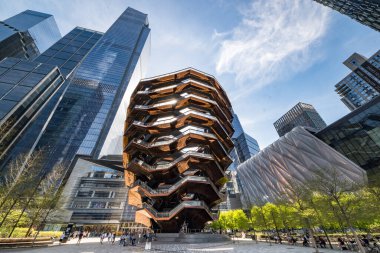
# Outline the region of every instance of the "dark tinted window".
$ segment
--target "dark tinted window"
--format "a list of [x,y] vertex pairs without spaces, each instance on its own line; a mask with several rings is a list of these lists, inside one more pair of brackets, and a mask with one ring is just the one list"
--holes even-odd
[[1,119],[14,107],[17,103],[18,102],[4,100],[0,100],[0,119]]
[[33,87],[40,82],[40,80],[44,78],[45,75],[36,73],[30,73],[27,78],[23,80],[20,84],[21,85],[32,87]]
[[6,94],[13,86],[13,85],[5,83],[0,83],[0,98]]
[[32,88],[24,86],[17,86],[9,92],[4,98],[4,99],[19,102]]
[[0,77],[0,82],[11,83],[17,83],[21,80],[26,76],[28,72],[17,70],[7,71],[3,76]]

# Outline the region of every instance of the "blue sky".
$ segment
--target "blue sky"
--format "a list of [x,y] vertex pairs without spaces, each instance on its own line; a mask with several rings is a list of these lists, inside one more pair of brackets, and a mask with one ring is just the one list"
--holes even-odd
[[20,0],[10,1],[0,0],[0,21],[27,9],[53,14],[63,36],[76,26],[80,26],[104,32],[122,12],[125,8],[129,6],[148,14],[152,33],[152,44],[149,76],[161,74],[191,66],[214,75],[226,90],[246,132],[258,140],[260,147],[263,148],[276,140],[278,136],[272,123],[299,101],[313,104],[328,125],[349,112],[334,91],[334,85],[350,72],[342,63],[347,58],[354,52],[369,57],[379,49],[380,41],[379,33],[349,18],[310,0],[247,0],[243,1],[215,0],[173,0],[149,1],[107,0]]

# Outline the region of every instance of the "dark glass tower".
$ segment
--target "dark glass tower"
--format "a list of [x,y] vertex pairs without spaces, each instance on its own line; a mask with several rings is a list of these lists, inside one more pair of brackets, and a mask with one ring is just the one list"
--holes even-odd
[[320,130],[327,126],[326,124],[319,114],[312,105],[304,103],[299,102],[279,119],[274,123],[277,132],[280,137],[283,136],[297,126],[311,127],[317,130]]
[[367,26],[368,26],[377,31],[380,31],[380,2],[377,0],[313,0],[331,8],[343,14],[348,16],[353,19]]
[[6,58],[0,62],[0,127],[1,131],[0,138],[0,160],[8,152],[10,148],[24,132],[31,122],[31,121],[39,112],[47,102],[56,92],[60,88],[64,81],[64,79],[57,67],[50,65],[26,61],[16,58]]
[[337,84],[335,85],[336,91],[341,97],[342,102],[351,110],[353,110],[359,107],[372,100],[372,99],[380,94],[380,50],[368,59],[361,55],[356,53],[352,54],[345,62],[344,60],[344,65],[351,69],[353,71]]
[[[23,65],[28,64],[32,66],[41,64],[53,67],[56,66],[60,69],[61,73],[67,80],[53,91],[50,97],[45,97],[44,102],[33,115],[28,117],[28,126],[23,131],[18,133],[17,139],[13,139],[12,146],[6,145],[7,152],[0,158],[0,171],[6,171],[5,166],[16,157],[22,155],[26,157],[32,151],[55,110],[60,99],[64,93],[68,85],[73,72],[83,59],[94,46],[97,41],[102,37],[102,33],[79,27],[75,28],[32,62],[27,63],[24,61]],[[33,82],[36,78],[32,75],[25,76],[25,81]],[[24,77],[19,73],[20,78]],[[4,89],[5,85],[1,85]]]
[[[37,145],[37,149],[45,148],[48,152],[42,171],[48,171],[58,163],[62,163],[67,169],[76,154],[93,155],[97,152],[107,153],[107,150],[101,150],[107,137],[111,138],[112,149],[122,150],[122,146],[118,147],[113,135],[122,138],[122,131],[110,132],[113,125],[123,124],[123,120],[117,118],[120,114],[125,117],[125,106],[129,101],[129,95],[144,73],[145,58],[149,52],[149,33],[147,15],[130,8],[128,8],[114,23],[97,43],[76,70],[65,93],[40,140]],[[89,32],[88,37],[92,36]]]
[[27,10],[12,17],[0,22],[0,60],[6,57],[18,57],[28,59],[32,59],[50,47],[54,43],[61,38],[61,35],[54,18],[52,15],[30,10]]
[[238,115],[234,114],[233,122],[232,122],[234,130],[234,135],[233,133],[232,139],[234,143],[234,148],[230,154],[233,160],[233,165],[232,163],[228,170],[236,170],[237,166],[256,154],[260,151],[258,143],[255,139],[246,133],[244,131],[239,120]]
[[34,60],[36,62],[46,63],[52,65],[58,66],[63,74],[68,77],[72,74],[74,70],[99,40],[103,35],[103,33],[95,31],[80,27],[76,27],[67,34]]
[[380,175],[380,96],[379,96],[328,126],[324,129],[315,134],[317,137],[367,171],[368,179],[369,181],[376,180],[375,174]]

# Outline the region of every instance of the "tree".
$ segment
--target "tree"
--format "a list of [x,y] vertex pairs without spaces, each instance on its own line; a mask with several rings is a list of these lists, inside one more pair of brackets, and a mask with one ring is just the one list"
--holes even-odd
[[218,220],[219,224],[221,229],[225,231],[228,229],[229,229],[229,219],[230,219],[228,211],[222,211],[224,212],[220,212]]
[[267,241],[268,239],[271,246],[271,242],[268,231],[269,229],[267,220],[263,211],[263,207],[261,206],[253,206],[251,209],[250,214],[251,212],[251,218],[250,218],[252,226],[261,231],[266,231],[266,239]]
[[317,253],[319,252],[314,236],[313,226],[313,222],[315,218],[315,212],[308,204],[312,195],[310,188],[303,184],[293,180],[287,185],[286,190],[286,197],[290,202],[304,222],[304,227],[308,229],[312,242]]
[[273,229],[275,229],[276,232],[278,237],[280,238],[279,229],[285,228],[283,226],[283,221],[282,223],[280,212],[278,208],[275,204],[268,202],[261,208],[263,209],[263,213],[266,219],[268,226],[268,228]]
[[235,230],[244,230],[248,229],[248,219],[245,213],[240,209],[236,209],[238,210],[232,210],[232,221],[233,219],[232,225],[232,229]]
[[348,228],[349,228],[353,235],[361,253],[365,253],[365,250],[360,241],[358,237],[354,228],[353,223],[354,218],[352,217],[354,209],[357,205],[360,198],[361,197],[356,195],[363,186],[354,182],[350,180],[343,174],[339,172],[333,167],[329,172],[330,173],[317,172],[315,178],[310,182],[313,189],[321,194],[326,196],[332,205],[336,205],[338,211],[341,215]]
[[[25,236],[29,235],[33,227],[40,227],[41,223],[45,221],[48,215],[55,206],[63,177],[65,169],[62,165],[56,166],[50,173],[46,174],[41,173],[40,162],[43,157],[42,150],[34,153],[27,160],[23,157],[16,159],[10,163],[10,172],[4,181],[8,185],[12,185],[11,189],[9,189],[1,200],[2,213],[1,218],[0,228],[5,227],[8,232],[8,237],[11,237],[16,228],[23,227],[27,228]],[[26,225],[23,221],[24,217],[28,217],[28,222]],[[15,210],[17,213],[15,217]]]

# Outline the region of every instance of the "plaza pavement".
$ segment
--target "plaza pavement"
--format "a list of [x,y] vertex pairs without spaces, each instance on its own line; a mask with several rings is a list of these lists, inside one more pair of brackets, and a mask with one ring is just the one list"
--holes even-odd
[[[295,246],[273,244],[270,247],[268,243],[261,242],[257,244],[254,241],[248,240],[231,241],[223,243],[212,243],[190,244],[170,244],[155,242],[152,245],[152,251],[145,251],[143,245],[122,247],[118,245],[118,241],[113,244],[109,244],[107,241],[100,245],[99,238],[83,238],[81,245],[76,245],[77,240],[75,239],[65,244],[60,245],[56,243],[52,246],[47,247],[31,248],[5,249],[0,250],[3,253],[14,253],[18,252],[23,253],[118,253],[157,252],[190,252],[194,253],[203,252],[228,253],[246,253],[250,252],[257,253],[311,253],[316,251],[312,248]],[[319,249],[321,253],[337,253],[337,250]]]

